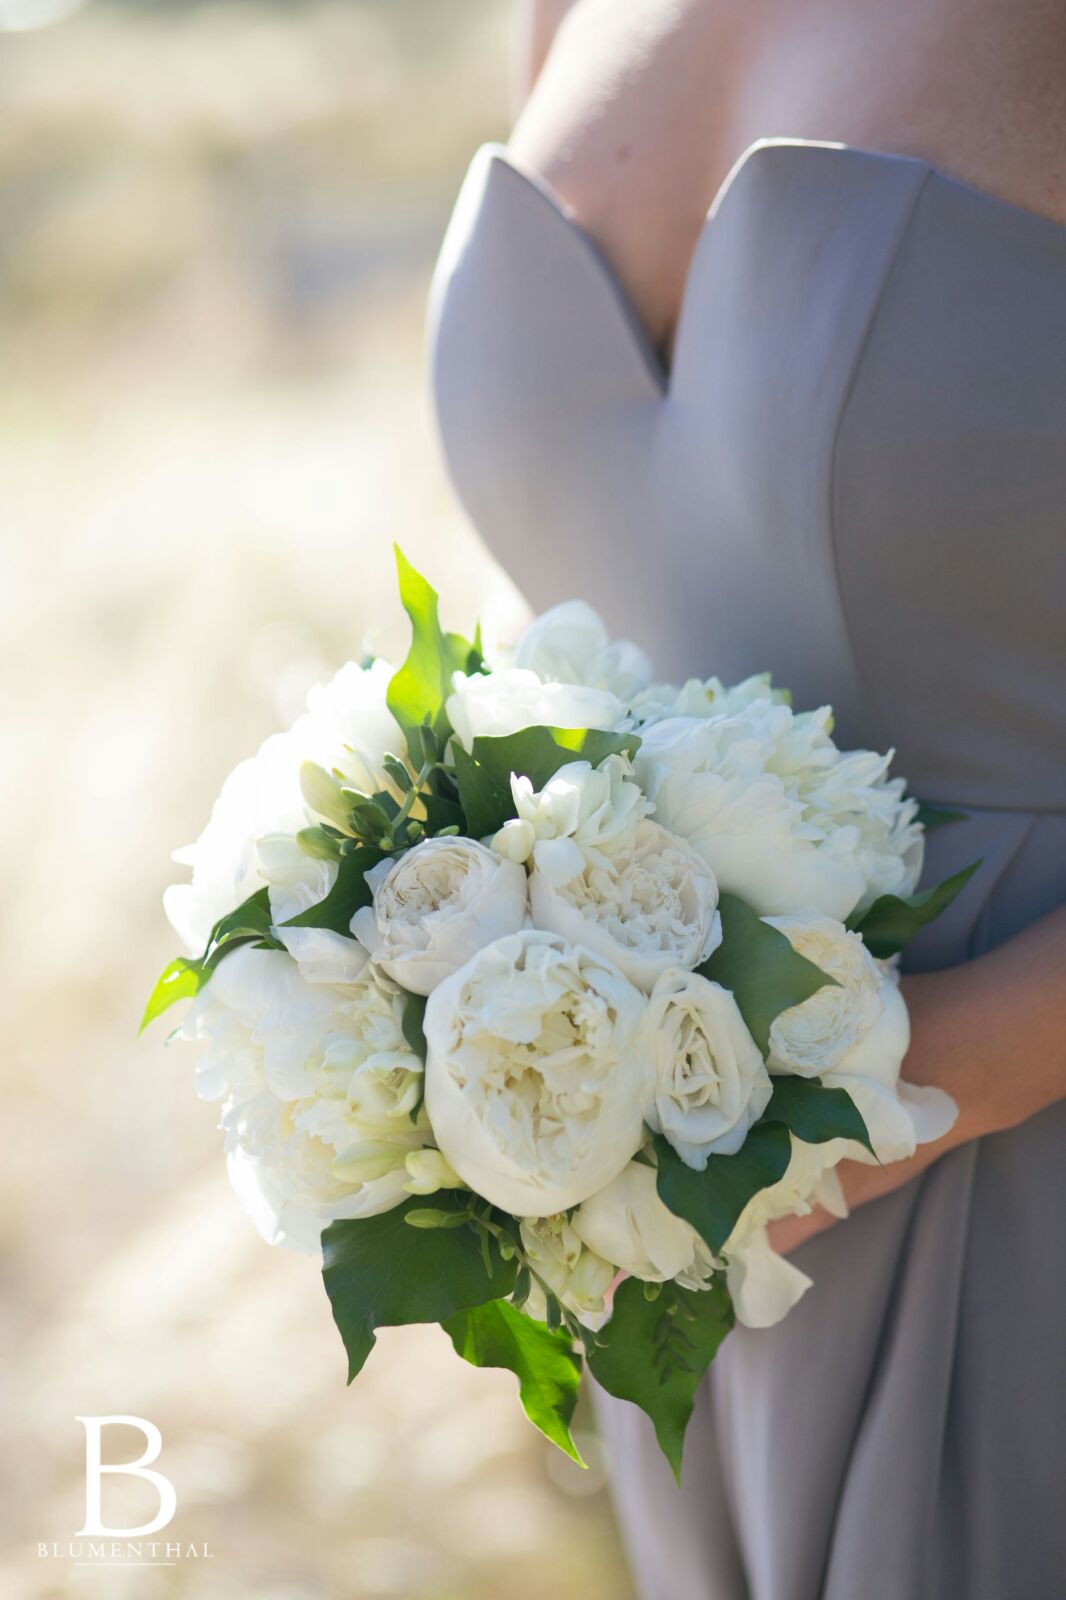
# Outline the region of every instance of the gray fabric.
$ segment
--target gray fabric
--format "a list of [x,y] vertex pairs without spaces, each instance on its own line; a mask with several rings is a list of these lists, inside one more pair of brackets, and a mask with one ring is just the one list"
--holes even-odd
[[[1066,898],[1066,229],[948,178],[916,160],[800,141],[767,141],[748,151],[717,198],[690,270],[671,375],[664,374],[601,256],[550,195],[490,148],[474,161],[443,250],[430,309],[433,374],[441,438],[454,483],[475,523],[537,608],[576,594],[597,604],[614,633],[639,640],[665,677],[773,671],[804,706],[833,701],[841,744],[897,748],[897,766],[923,798],[965,807],[970,817],[929,837],[929,882],[980,854],[984,864],[950,913],[912,947],[911,968],[945,967],[987,950]],[[647,1600],[1051,1600],[1066,1593],[1066,1110],[1060,1106],[1016,1129],[951,1153],[915,1182],[812,1241],[795,1257],[816,1285],[778,1329],[732,1334],[701,1393],[679,1494],[635,1408],[603,1401],[621,1527]]]

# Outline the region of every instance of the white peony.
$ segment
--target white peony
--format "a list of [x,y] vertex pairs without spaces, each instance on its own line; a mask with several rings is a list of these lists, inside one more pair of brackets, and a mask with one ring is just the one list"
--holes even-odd
[[449,837],[425,840],[394,862],[385,859],[365,875],[373,894],[373,906],[360,908],[352,918],[352,930],[379,966],[406,989],[424,996],[462,967],[483,947],[524,927],[527,909],[527,889],[524,868],[472,839]]
[[260,1231],[270,1242],[315,1249],[322,1228],[334,1220],[372,1215],[402,1201],[410,1178],[406,1158],[431,1142],[425,1114],[411,1121],[422,1091],[423,1067],[402,1038],[403,993],[371,967],[356,983],[340,986],[307,983],[289,955],[243,947],[224,959],[189,1009],[181,1033],[202,1046],[197,1089],[208,1098],[224,1097],[222,1118],[232,1183]]
[[655,1168],[633,1160],[611,1182],[584,1202],[572,1216],[573,1230],[587,1246],[628,1274],[649,1282],[677,1281],[682,1287],[694,1290],[708,1287],[716,1264],[703,1239],[687,1221],[674,1215],[658,1196]]
[[584,601],[572,600],[558,605],[536,618],[519,640],[513,655],[513,666],[533,671],[543,682],[581,685],[610,692],[626,705],[651,681],[651,666],[645,654],[630,641],[610,641],[601,618]]
[[529,890],[533,924],[589,948],[612,962],[638,987],[649,992],[662,972],[672,967],[697,967],[720,944],[722,936],[716,879],[689,843],[651,820],[641,820],[627,839],[617,843],[599,862],[570,841],[535,849]]
[[702,976],[675,968],[661,974],[651,993],[646,1020],[646,1038],[655,1063],[655,1092],[645,1118],[652,1130],[662,1133],[685,1163],[696,1170],[704,1170],[710,1154],[735,1154],[771,1099],[772,1084],[761,1054],[746,1026],[732,993]]
[[653,808],[634,779],[632,766],[627,757],[617,754],[606,757],[595,769],[589,761],[579,760],[561,766],[544,788],[536,792],[529,777],[511,775],[511,788],[516,814],[493,838],[493,847],[513,860],[526,862],[532,854],[546,867],[554,854],[569,860],[573,853],[567,846],[553,850],[554,841],[572,841],[587,859],[604,866],[608,855],[621,843],[631,839],[635,827]]
[[849,1147],[841,1139],[814,1146],[791,1136],[791,1154],[788,1167],[779,1182],[757,1193],[743,1210],[721,1252],[726,1262],[727,1283],[738,1320],[747,1327],[766,1328],[782,1320],[811,1285],[811,1280],[798,1267],[772,1250],[767,1231],[768,1223],[788,1216],[806,1215],[818,1204],[837,1217],[847,1217],[848,1209],[834,1168]]
[[830,738],[831,715],[827,709],[796,716],[788,706],[758,697],[728,716],[668,718],[645,729],[634,766],[661,823],[692,841],[715,872],[721,889],[738,895],[762,915],[814,909],[842,919],[886,890],[909,892],[921,869],[922,833],[915,820],[916,804],[904,798],[902,781],[885,777],[890,758],[859,750],[842,756]]
[[469,752],[476,737],[509,735],[537,725],[571,728],[613,729],[623,718],[624,708],[615,695],[606,690],[560,683],[544,683],[533,671],[516,667],[499,670],[489,674],[453,675],[453,691],[446,703],[446,713],[459,743]]
[[529,929],[488,946],[430,995],[424,1022],[427,1043],[426,1106],[440,1150],[472,1189],[515,1216],[543,1217],[568,1209],[611,1180],[636,1151],[644,1135],[643,1116],[653,1086],[651,1061],[639,1038],[645,999],[612,964],[551,934]]
[[[872,959],[859,936],[826,916],[767,917],[766,921],[786,935],[795,950],[838,981],[836,986],[825,986],[801,1004],[778,1014],[770,1028],[770,1070],[818,1078],[825,1086],[843,1088],[851,1095],[864,1119],[877,1158],[884,1163],[905,1159],[920,1145],[942,1137],[958,1116],[956,1103],[939,1088],[901,1083],[900,1070],[910,1039],[908,1011],[892,972]],[[857,1160],[873,1159],[859,1145],[852,1145],[847,1152]]]
[[196,843],[175,854],[175,860],[192,867],[192,883],[171,886],[164,895],[165,913],[189,952],[202,953],[214,923],[266,884],[257,853],[257,841],[270,834],[294,834],[311,821],[301,790],[300,770],[306,760],[341,773],[344,782],[361,789],[379,789],[387,783],[380,764],[385,754],[403,739],[386,705],[386,691],[394,670],[387,662],[377,661],[365,670],[349,662],[328,684],[316,686],[308,696],[308,711],[286,732],[269,737],[255,756],[241,763],[226,779],[209,821]]
[[556,1296],[562,1306],[573,1313],[588,1327],[598,1329],[609,1313],[605,1297],[615,1277],[615,1267],[584,1245],[564,1214],[537,1219],[525,1219],[519,1224],[522,1246],[535,1277],[523,1310],[542,1321],[546,1316],[546,1297],[542,1284]]

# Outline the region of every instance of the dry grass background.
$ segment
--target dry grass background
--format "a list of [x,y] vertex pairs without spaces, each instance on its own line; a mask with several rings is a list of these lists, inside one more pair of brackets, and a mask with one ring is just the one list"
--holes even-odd
[[[139,1004],[172,945],[158,906],[171,848],[196,834],[225,771],[295,710],[308,684],[360,649],[366,630],[389,618],[381,644],[400,643],[388,548],[395,536],[437,580],[457,626],[481,613],[498,636],[516,627],[522,606],[449,501],[422,401],[421,313],[435,246],[471,149],[504,129],[507,7],[499,0],[319,0],[311,3],[99,4],[49,29],[0,35],[0,666],[3,689],[3,1153],[0,1201],[0,1393],[4,1428],[0,1589],[6,1600],[246,1600],[533,1600],[546,1592],[616,1600],[628,1595],[597,1465],[584,1475],[555,1457],[519,1416],[511,1377],[465,1369],[436,1329],[387,1333],[356,1388],[345,1391],[343,1358],[313,1261],[265,1248],[226,1188],[212,1109],[195,1101],[188,1055],[133,1036]],[[86,1570],[36,1557],[37,1541],[68,1541],[83,1521],[82,1436],[76,1414],[139,1413],[159,1424],[180,1507],[170,1537],[209,1544],[215,1559],[168,1568]]]

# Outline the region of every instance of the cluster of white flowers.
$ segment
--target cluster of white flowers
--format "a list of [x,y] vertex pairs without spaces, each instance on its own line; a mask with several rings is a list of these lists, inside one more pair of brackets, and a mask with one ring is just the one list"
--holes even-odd
[[[535,621],[506,665],[454,677],[445,711],[455,744],[476,755],[476,740],[541,727],[631,734],[634,753],[565,761],[539,788],[521,771],[511,775],[510,817],[483,839],[446,835],[395,846],[365,876],[373,900],[356,910],[349,929],[283,926],[324,899],[338,882],[338,859],[301,844],[299,832],[330,818],[345,791],[403,797],[390,756],[404,741],[385,701],[391,668],[348,666],[310,698],[308,714],[232,774],[198,843],[179,858],[193,864],[193,883],[168,890],[167,913],[193,953],[202,950],[215,923],[257,890],[267,889],[274,949],[247,944],[219,961],[180,1030],[203,1046],[200,1092],[221,1100],[233,1182],[267,1238],[313,1249],[328,1222],[372,1216],[407,1198],[462,1186],[516,1219],[534,1281],[526,1309],[544,1311],[546,1290],[590,1328],[609,1315],[609,1287],[619,1273],[699,1291],[724,1271],[740,1319],[758,1327],[784,1316],[808,1281],[770,1249],[767,1224],[819,1204],[841,1211],[835,1166],[842,1158],[873,1159],[855,1142],[793,1143],[787,1173],[749,1202],[716,1258],[699,1233],[660,1198],[651,1136],[660,1136],[694,1172],[738,1152],[770,1103],[775,1075],[789,1074],[846,1090],[863,1116],[877,1160],[896,1161],[947,1130],[955,1110],[944,1095],[900,1082],[909,1022],[894,976],[843,923],[883,894],[912,892],[922,867],[922,830],[886,755],[837,750],[828,709],[798,715],[764,675],[730,688],[715,679],[657,686],[639,649],[609,640],[595,612],[574,601]],[[722,943],[721,894],[740,898],[833,982],[774,1020],[765,1061],[732,992],[700,970]],[[424,997],[425,1062],[404,1031],[411,996]]]

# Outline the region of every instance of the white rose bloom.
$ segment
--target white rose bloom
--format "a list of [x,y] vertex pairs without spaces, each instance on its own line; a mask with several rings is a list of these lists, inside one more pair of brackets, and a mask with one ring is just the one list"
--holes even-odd
[[653,803],[657,820],[692,841],[715,871],[721,889],[738,895],[762,915],[814,909],[842,920],[892,882],[902,892],[915,881],[921,864],[921,832],[914,823],[915,803],[904,799],[901,781],[884,777],[890,757],[859,751],[841,755],[830,737],[831,715],[827,709],[795,716],[788,706],[757,697],[731,715],[671,718],[646,728],[635,761],[637,775]]
[[384,700],[394,668],[382,660],[364,670],[349,662],[328,684],[315,687],[308,696],[308,710],[289,731],[269,737],[255,756],[241,763],[227,778],[198,842],[175,854],[175,860],[192,867],[192,883],[171,886],[164,895],[165,912],[189,952],[202,953],[214,923],[265,884],[255,846],[265,834],[294,834],[311,822],[301,791],[300,768],[306,760],[340,772],[344,782],[362,790],[386,786],[381,757],[403,739]]
[[697,974],[674,968],[661,974],[651,993],[645,1028],[656,1071],[655,1093],[645,1118],[652,1130],[662,1133],[685,1163],[696,1170],[705,1170],[710,1154],[735,1154],[771,1099],[772,1084],[761,1054],[746,1026],[731,992]]
[[513,656],[513,666],[533,671],[545,683],[575,684],[609,691],[626,705],[651,681],[651,666],[645,654],[630,641],[611,641],[601,619],[593,609],[583,601],[573,600],[558,605],[535,619],[520,639]]
[[464,965],[485,946],[524,927],[527,909],[527,888],[524,868],[474,840],[451,837],[425,840],[394,862],[385,859],[365,875],[374,895],[373,906],[361,908],[352,918],[352,930],[381,968],[409,991],[425,996]]
[[316,1249],[321,1229],[336,1219],[373,1215],[402,1201],[410,1177],[406,1158],[431,1140],[426,1117],[410,1122],[422,1087],[423,1065],[407,1046],[402,1033],[404,995],[370,967],[357,982],[342,986],[308,984],[288,955],[247,947],[226,956],[189,1010],[181,1034],[203,1045],[197,1088],[209,1097],[225,1096],[222,1118],[232,1183],[260,1232],[270,1241],[302,1249]]
[[560,683],[545,683],[532,671],[515,667],[471,676],[455,673],[453,691],[446,703],[447,715],[458,741],[469,752],[476,737],[504,736],[538,725],[572,728],[612,729],[621,722],[625,710],[616,696],[607,690]]
[[651,1060],[638,1041],[645,1000],[611,963],[546,933],[528,929],[489,946],[431,993],[424,1020],[427,1043],[426,1106],[438,1145],[455,1170],[475,1192],[516,1216],[545,1217],[568,1209],[611,1180],[637,1150],[644,1135],[643,1116],[653,1085]]
[[[565,1216],[561,1214],[539,1219],[525,1219],[519,1224],[522,1246],[533,1270],[564,1307],[575,1314],[584,1325],[597,1330],[607,1318],[608,1312],[605,1297],[615,1277],[615,1267],[584,1245]],[[534,1280],[523,1309],[532,1316],[544,1321],[546,1315],[546,1300],[543,1288]]]
[[[846,1089],[863,1116],[877,1158],[884,1163],[908,1158],[918,1146],[943,1136],[955,1122],[958,1107],[942,1090],[900,1082],[900,1069],[910,1041],[908,1012],[893,973],[872,958],[859,937],[831,918],[811,916],[766,917],[766,921],[787,936],[794,949],[838,981],[836,986],[826,986],[799,1005],[780,1013],[770,1028],[770,1070],[817,1078],[826,1086]],[[873,1158],[857,1144],[848,1147],[849,1157],[870,1162]]]
[[562,765],[541,791],[535,791],[529,778],[512,774],[511,789],[517,816],[506,823],[492,841],[494,847],[514,860],[525,861],[535,853],[538,864],[547,867],[554,853],[569,861],[572,850],[552,851],[552,842],[566,839],[579,847],[583,856],[603,866],[608,855],[622,842],[631,840],[636,825],[651,811],[651,805],[634,779],[632,765],[626,756],[618,754],[609,756],[595,768],[588,761],[580,760]]
[[834,1166],[850,1148],[845,1141],[836,1140],[820,1145],[807,1144],[792,1136],[790,1163],[780,1181],[754,1196],[742,1213],[723,1249],[728,1286],[738,1320],[747,1327],[766,1328],[782,1320],[807,1290],[812,1282],[803,1272],[773,1250],[767,1232],[768,1223],[787,1216],[808,1214],[818,1204],[837,1217],[847,1217],[848,1211]]
[[589,1248],[630,1275],[651,1282],[677,1281],[681,1286],[693,1290],[708,1288],[716,1263],[704,1240],[688,1222],[674,1215],[658,1196],[655,1168],[633,1160],[612,1181],[584,1202],[572,1216],[572,1229]]
[[591,949],[615,964],[637,987],[650,992],[661,972],[672,967],[696,967],[722,942],[717,886],[713,874],[688,842],[650,820],[640,821],[628,840],[617,843],[601,865],[568,840],[567,847],[537,846],[529,887],[533,925]]

